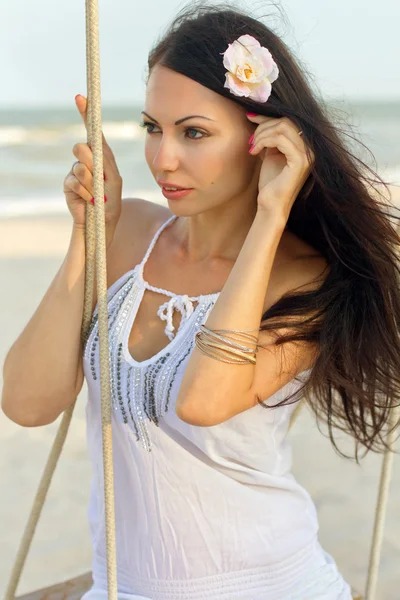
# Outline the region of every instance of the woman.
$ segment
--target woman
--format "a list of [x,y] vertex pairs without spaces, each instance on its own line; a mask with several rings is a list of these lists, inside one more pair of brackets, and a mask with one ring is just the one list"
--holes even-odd
[[[168,199],[169,209],[138,199],[121,201],[122,181],[112,152],[104,138],[110,358],[112,392],[118,582],[119,598],[170,600],[351,600],[351,589],[318,541],[318,519],[312,499],[291,474],[291,448],[286,437],[292,412],[303,395],[318,417],[327,421],[333,445],[333,425],[352,434],[358,446],[382,452],[390,411],[398,400],[400,294],[396,251],[399,239],[368,184],[381,181],[349,152],[287,47],[268,27],[235,8],[201,7],[192,4],[180,13],[150,54],[143,127],[147,129],[145,152],[147,164]],[[93,196],[91,149],[85,144],[76,144],[73,152],[77,159],[63,187],[74,224],[68,255],[43,301],[7,357],[3,408],[8,416],[21,424],[40,425],[53,421],[74,400],[86,377],[88,387],[87,426],[94,476],[89,514],[93,543],[93,586],[83,599],[107,598],[97,319],[96,307],[82,357],[79,340],[83,303],[85,205]],[[19,367],[22,361],[37,383],[29,399]],[[86,123],[86,99],[77,96],[77,105]],[[48,364],[57,350],[60,362],[49,373]]]

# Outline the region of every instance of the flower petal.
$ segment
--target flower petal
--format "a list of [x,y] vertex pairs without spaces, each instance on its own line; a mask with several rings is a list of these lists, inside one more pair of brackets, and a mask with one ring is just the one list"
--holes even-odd
[[248,56],[246,49],[235,41],[233,44],[230,44],[224,54],[224,58],[223,63],[225,67],[232,73],[236,73],[238,67],[243,64]]
[[252,36],[247,34],[239,37],[236,41],[239,43],[244,45],[249,48],[250,52],[251,51],[255,48],[261,46],[259,41]]
[[273,70],[274,61],[272,56],[268,49],[264,47],[263,47],[258,50],[257,56],[263,64],[267,75],[269,73]]
[[270,83],[273,83],[277,79],[279,75],[279,71],[278,67],[274,61],[272,69],[268,74],[268,79]]
[[226,74],[226,78],[224,86],[225,87],[229,88],[232,93],[237,96],[243,96],[248,97],[251,92],[251,88],[242,82],[235,76],[228,72]]
[[272,89],[271,83],[266,79],[259,84],[252,85],[251,88],[250,98],[258,102],[262,103],[267,101],[271,93]]
[[230,71],[236,69],[235,65],[236,61],[234,53],[233,44],[229,44],[227,49],[226,50],[223,55],[223,64],[226,69]]
[[256,57],[249,57],[243,64],[239,65],[235,73],[236,77],[242,81],[249,83],[260,83],[267,75],[267,74],[263,65]]

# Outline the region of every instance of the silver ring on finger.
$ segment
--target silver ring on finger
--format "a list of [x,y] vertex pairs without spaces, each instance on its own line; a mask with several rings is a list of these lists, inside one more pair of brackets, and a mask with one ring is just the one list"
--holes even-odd
[[74,166],[78,164],[79,164],[80,161],[75,161],[72,166],[71,168],[71,172],[73,172]]

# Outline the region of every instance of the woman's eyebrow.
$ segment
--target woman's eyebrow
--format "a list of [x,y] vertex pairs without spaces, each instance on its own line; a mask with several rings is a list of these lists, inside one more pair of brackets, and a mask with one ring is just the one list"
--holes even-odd
[[[184,121],[189,119],[196,118],[201,118],[209,120],[214,121],[214,120],[208,117],[199,115],[192,115],[185,117],[176,121],[174,125],[178,125]],[[144,111],[141,112],[157,124],[159,124],[157,120],[152,117],[147,113]]]

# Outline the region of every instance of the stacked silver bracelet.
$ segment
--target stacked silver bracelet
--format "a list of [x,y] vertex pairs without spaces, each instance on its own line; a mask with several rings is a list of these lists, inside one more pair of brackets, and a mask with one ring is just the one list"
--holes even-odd
[[[214,330],[208,329],[205,325],[201,325],[195,337],[196,346],[205,354],[224,362],[235,364],[256,364],[256,354],[258,351],[257,337],[247,332],[254,331],[259,331],[259,329],[249,330]],[[245,338],[245,341],[250,341],[255,348],[242,345],[221,334],[237,334]],[[226,359],[226,354],[234,359],[232,360]]]

